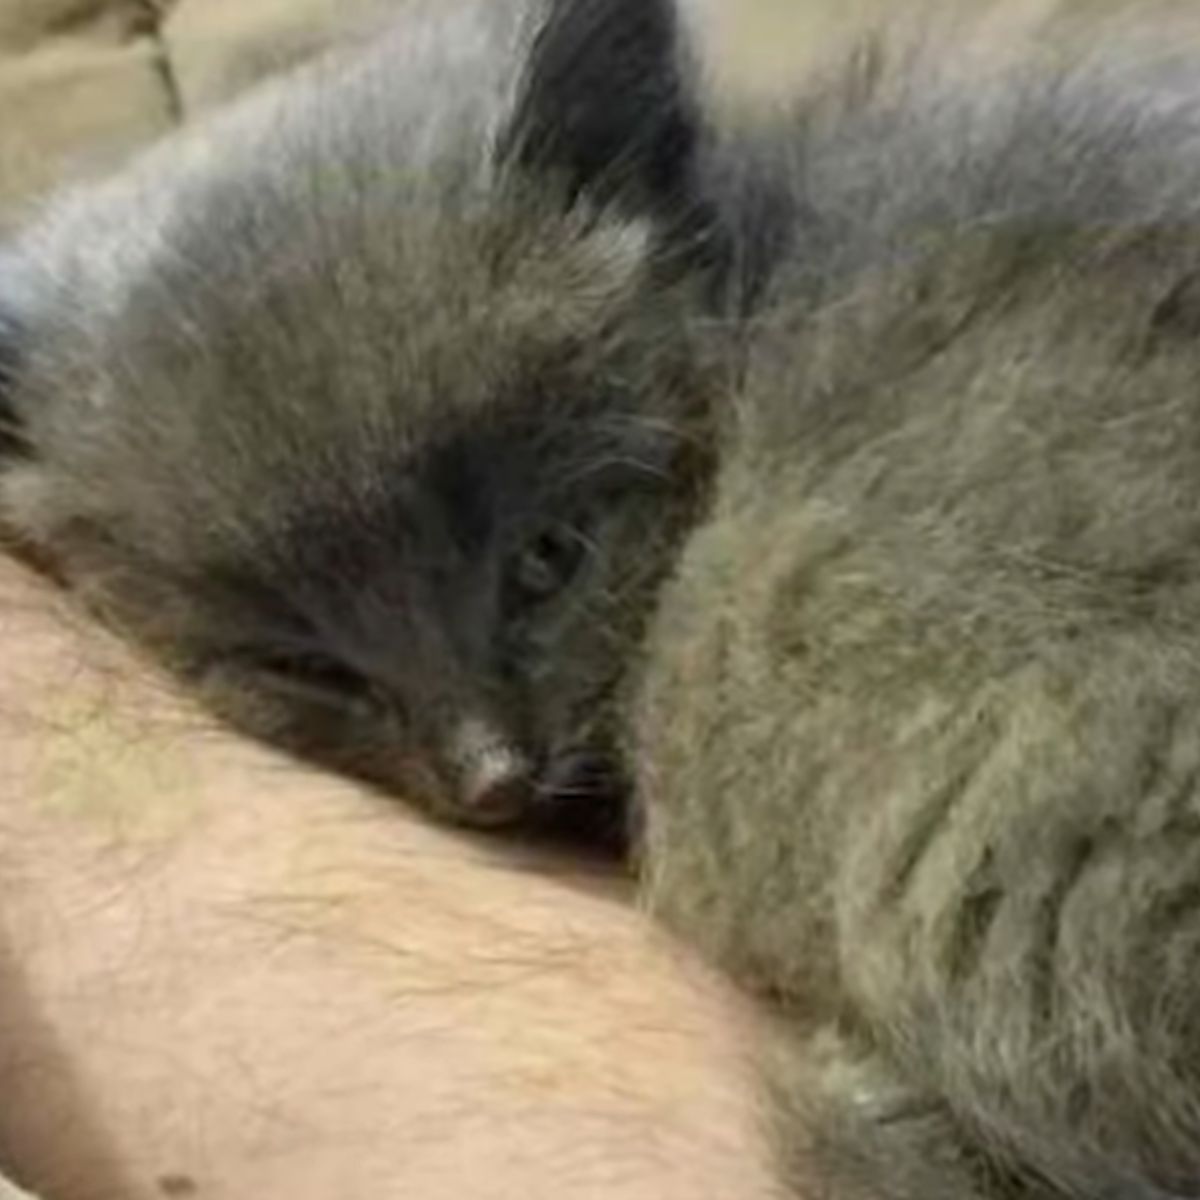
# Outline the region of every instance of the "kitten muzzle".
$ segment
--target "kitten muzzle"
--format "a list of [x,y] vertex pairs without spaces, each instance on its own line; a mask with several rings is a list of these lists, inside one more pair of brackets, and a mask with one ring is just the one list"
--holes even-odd
[[514,822],[525,812],[533,795],[531,764],[525,755],[501,733],[482,721],[466,719],[460,723],[452,741],[451,764],[456,780],[456,807],[461,818],[475,825],[494,826]]

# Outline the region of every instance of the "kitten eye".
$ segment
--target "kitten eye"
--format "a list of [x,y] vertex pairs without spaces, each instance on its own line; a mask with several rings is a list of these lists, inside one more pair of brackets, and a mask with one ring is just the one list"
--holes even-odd
[[554,527],[540,531],[521,548],[513,561],[509,577],[510,586],[520,599],[528,603],[537,603],[548,599],[561,591],[577,572],[584,558],[585,543],[578,533],[564,527]]
[[350,700],[358,702],[369,700],[373,697],[373,689],[369,679],[327,654],[307,653],[256,654],[250,661],[253,670],[294,693],[298,693],[317,700],[344,702]]

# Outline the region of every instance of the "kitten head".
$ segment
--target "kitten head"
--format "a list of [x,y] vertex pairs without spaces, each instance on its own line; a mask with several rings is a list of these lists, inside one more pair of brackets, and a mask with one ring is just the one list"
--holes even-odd
[[[213,705],[245,728],[475,824],[499,824],[554,796],[597,790],[610,776],[615,709],[650,605],[705,478],[702,384],[687,329],[688,300],[661,255],[661,223],[640,190],[674,175],[647,141],[617,168],[618,139],[590,159],[566,155],[552,113],[569,98],[538,99],[544,81],[565,78],[535,57],[511,123],[493,136],[483,102],[456,120],[457,91],[471,98],[470,71],[426,99],[431,117],[385,122],[380,79],[292,85],[183,147],[159,152],[127,178],[82,197],[24,245],[21,361],[7,390],[13,455],[1,487],[8,522],[40,549],[48,548],[100,608],[200,686]],[[560,34],[548,25],[536,55],[550,56]],[[362,138],[364,124],[393,144]]]

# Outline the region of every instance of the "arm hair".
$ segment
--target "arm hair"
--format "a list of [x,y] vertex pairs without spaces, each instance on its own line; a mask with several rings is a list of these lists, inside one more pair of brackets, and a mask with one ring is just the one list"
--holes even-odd
[[748,1016],[704,973],[661,942],[626,903],[622,885],[594,865],[454,836],[339,781],[299,769],[209,727],[122,648],[79,620],[47,586],[0,558],[0,1080],[0,1157],[23,1184],[60,1200],[133,1200],[188,1195],[216,1198],[406,1195],[428,1200],[551,1195],[659,1200],[773,1196],[742,1056]]

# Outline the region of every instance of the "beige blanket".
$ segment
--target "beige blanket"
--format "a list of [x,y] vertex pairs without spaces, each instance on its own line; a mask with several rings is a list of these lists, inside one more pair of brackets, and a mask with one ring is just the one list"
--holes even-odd
[[229,96],[264,75],[303,58],[336,40],[365,32],[401,0],[0,0],[0,234],[19,223],[47,190],[64,181],[108,170],[137,148],[168,131],[178,121]]

